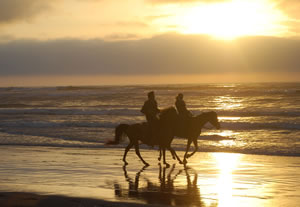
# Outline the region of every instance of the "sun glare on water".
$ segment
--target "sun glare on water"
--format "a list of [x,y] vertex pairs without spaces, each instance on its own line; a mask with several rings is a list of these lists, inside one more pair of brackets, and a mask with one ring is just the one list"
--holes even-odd
[[234,1],[229,1],[214,3],[198,4],[180,11],[180,12],[176,14],[176,21],[178,32],[186,34],[207,34],[219,39],[234,39],[241,36],[260,35],[279,35],[285,32],[285,28],[279,24],[284,20],[284,16],[280,11],[276,9],[274,4],[266,0],[232,0]]
[[216,161],[217,161],[217,165],[219,169],[219,174],[218,181],[216,186],[216,191],[218,195],[219,203],[218,202],[218,207],[236,206],[238,206],[235,199],[234,198],[234,181],[233,179],[234,175],[233,175],[238,165],[241,158],[241,154],[220,153],[216,153],[212,156],[214,156]]

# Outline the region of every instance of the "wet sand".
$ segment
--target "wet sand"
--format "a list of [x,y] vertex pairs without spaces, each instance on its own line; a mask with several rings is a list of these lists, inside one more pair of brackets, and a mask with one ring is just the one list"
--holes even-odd
[[85,198],[71,197],[63,196],[45,195],[41,195],[30,193],[21,193],[17,192],[3,193],[0,192],[0,206],[3,207],[17,207],[15,206],[22,207],[57,207],[61,206],[66,207],[111,207],[132,206],[135,207],[158,206],[162,205],[150,205],[140,204],[121,202],[111,202],[98,199]]
[[[163,165],[158,164],[158,152],[153,149],[142,149],[141,153],[145,160],[152,165],[145,167],[135,154],[133,150],[129,152],[127,160],[130,164],[123,167],[122,157],[124,148],[112,148],[96,149],[74,148],[29,147],[9,146],[1,146],[0,173],[0,206],[122,206],[151,204],[152,205],[183,206],[273,206],[298,206],[300,202],[300,157],[287,157],[237,154],[229,153],[211,153],[199,152],[191,158],[186,166],[181,165],[171,159],[170,153],[166,153],[171,166],[167,168]],[[178,152],[179,156],[183,157],[183,152]]]

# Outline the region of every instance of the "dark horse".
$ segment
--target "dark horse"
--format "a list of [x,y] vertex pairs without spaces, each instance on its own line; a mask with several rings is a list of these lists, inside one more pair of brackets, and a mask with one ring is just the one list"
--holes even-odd
[[[201,130],[206,123],[208,122],[218,129],[220,129],[220,125],[216,112],[212,111],[213,112],[206,112],[199,115],[198,116],[189,118],[185,124],[184,123],[185,127],[184,128],[182,123],[180,126],[176,127],[175,134],[176,137],[187,138],[188,140],[186,151],[184,155],[184,158],[183,163],[188,163],[186,159],[190,157],[197,152],[198,148],[197,138],[201,135]],[[191,142],[193,142],[195,147],[194,146],[194,150],[191,154],[187,154],[190,148]],[[159,160],[161,159],[161,153],[160,151]]]
[[139,141],[145,144],[150,145],[155,145],[159,146],[163,153],[163,163],[169,166],[165,159],[165,150],[168,149],[172,153],[173,159],[177,158],[178,162],[182,164],[182,162],[178,156],[173,148],[171,148],[171,143],[173,139],[176,126],[178,119],[178,115],[174,107],[171,107],[164,110],[160,113],[160,118],[158,121],[156,133],[155,132],[156,139],[150,143],[149,139],[147,134],[149,133],[147,123],[138,123],[129,125],[127,124],[122,124],[118,125],[115,129],[115,140],[107,143],[108,144],[119,144],[120,141],[123,134],[127,135],[129,139],[129,143],[125,150],[123,158],[125,165],[127,165],[126,156],[129,150],[134,146],[137,155],[145,165],[150,165],[141,157],[139,150]]

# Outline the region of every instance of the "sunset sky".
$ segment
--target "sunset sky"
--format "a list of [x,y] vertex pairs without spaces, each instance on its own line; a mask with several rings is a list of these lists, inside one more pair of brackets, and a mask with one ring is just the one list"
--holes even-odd
[[0,86],[37,86],[60,85],[142,84],[161,83],[192,83],[225,82],[300,81],[300,0],[121,0],[53,0],[49,1],[41,0],[0,0]]

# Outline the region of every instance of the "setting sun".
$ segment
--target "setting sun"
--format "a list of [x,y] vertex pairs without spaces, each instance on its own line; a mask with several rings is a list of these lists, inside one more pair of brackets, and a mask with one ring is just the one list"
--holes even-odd
[[236,1],[219,3],[201,4],[188,8],[178,16],[176,21],[179,26],[179,32],[186,34],[207,34],[219,39],[233,39],[241,36],[260,35],[280,35],[286,32],[286,28],[280,25],[280,22],[284,20],[284,15],[279,11],[275,9],[275,4],[273,4],[268,1]]

